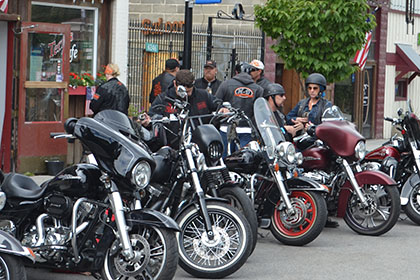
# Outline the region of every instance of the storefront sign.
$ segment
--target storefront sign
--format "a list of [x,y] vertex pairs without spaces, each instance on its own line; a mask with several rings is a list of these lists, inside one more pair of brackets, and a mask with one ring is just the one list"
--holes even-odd
[[58,43],[55,41],[52,42],[48,44],[48,47],[50,51],[49,58],[51,58],[55,56],[63,50],[64,45],[64,41],[62,38]]
[[154,43],[152,43],[146,42],[145,47],[146,52],[150,52],[157,53],[159,52],[158,44]]
[[162,18],[159,18],[157,22],[153,22],[149,19],[143,19],[140,26],[146,29],[142,31],[144,35],[161,35],[165,32],[162,31],[171,32],[179,32],[183,31],[184,21],[176,21],[172,22],[168,21],[164,23]]

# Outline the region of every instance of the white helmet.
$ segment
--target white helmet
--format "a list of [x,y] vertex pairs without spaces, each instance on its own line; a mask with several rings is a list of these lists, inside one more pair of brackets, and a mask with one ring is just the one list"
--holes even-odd
[[252,60],[250,64],[254,67],[260,70],[264,70],[264,65],[262,61],[255,59],[253,60]]

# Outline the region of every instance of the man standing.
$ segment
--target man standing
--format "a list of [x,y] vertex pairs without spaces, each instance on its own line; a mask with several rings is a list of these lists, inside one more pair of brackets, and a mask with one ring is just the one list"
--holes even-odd
[[211,94],[215,95],[221,83],[221,81],[216,78],[217,73],[218,71],[216,63],[214,60],[208,60],[204,66],[204,77],[200,78],[195,81],[195,86],[196,88],[205,89]]
[[103,84],[97,88],[96,92],[93,97],[89,106],[92,111],[96,114],[101,111],[109,109],[117,110],[127,115],[130,100],[127,88],[117,78],[120,74],[118,65],[114,64],[108,64],[105,69],[105,74],[107,81]]
[[254,59],[250,64],[252,67],[250,74],[255,83],[256,83],[264,89],[264,91],[267,91],[268,85],[272,84],[271,83],[269,80],[264,77],[264,63],[259,60]]
[[[242,110],[250,119],[254,118],[253,106],[254,102],[258,97],[262,97],[264,92],[263,88],[256,84],[249,74],[252,67],[249,63],[241,63],[241,67],[235,67],[236,71],[241,73],[239,73],[231,79],[222,82],[216,94],[217,98],[230,103],[232,107]],[[242,120],[235,129],[240,142],[240,146],[242,147],[252,140],[251,135],[251,128],[245,120]],[[228,128],[226,125],[222,125],[220,129],[225,148],[224,151],[223,157],[226,157],[229,148],[228,145],[227,132]],[[230,150],[233,152],[235,148]]]
[[153,103],[153,102],[157,96],[163,92],[165,92],[175,78],[176,73],[179,71],[180,65],[177,59],[172,58],[165,61],[165,71],[155,78],[152,82],[152,87],[149,98],[149,103]]

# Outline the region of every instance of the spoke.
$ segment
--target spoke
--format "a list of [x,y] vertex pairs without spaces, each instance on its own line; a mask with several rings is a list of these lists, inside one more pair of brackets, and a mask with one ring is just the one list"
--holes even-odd
[[366,227],[367,228],[371,227],[369,226],[376,227],[376,225],[374,221],[372,216],[368,216],[362,221],[361,225]]
[[379,215],[386,221],[390,215],[390,212],[389,207],[379,207],[376,209]]

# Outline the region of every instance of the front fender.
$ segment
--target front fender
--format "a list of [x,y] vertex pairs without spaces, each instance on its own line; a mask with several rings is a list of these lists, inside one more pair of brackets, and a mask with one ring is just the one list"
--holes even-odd
[[[192,205],[196,205],[194,206],[198,208],[199,206],[198,202],[194,200],[194,201],[184,205],[182,207],[178,212],[176,215],[175,220],[188,208]],[[206,202],[211,201],[221,202],[225,203],[229,203],[229,201],[228,200],[224,198],[214,197],[206,197],[204,198]]]
[[323,185],[311,179],[302,177],[292,177],[294,178],[287,179],[285,182],[287,186],[289,191],[293,191],[297,190],[302,191],[315,191],[328,192],[327,188],[323,187]]
[[410,194],[415,186],[420,183],[420,177],[418,174],[414,173],[415,174],[412,174],[404,184],[401,191],[400,197],[401,201],[401,205],[407,205],[407,202],[408,204]]
[[176,222],[170,217],[158,211],[149,209],[140,209],[138,210],[134,210],[127,213],[127,218],[126,220],[128,224],[132,223],[133,224],[145,225],[150,226],[165,228],[171,229],[176,231],[180,231],[180,228]]
[[[397,183],[389,176],[383,172],[379,171],[371,170],[368,170],[353,174],[354,175],[359,186],[366,184],[373,185],[377,184],[378,185],[382,185],[397,186]],[[353,187],[348,179],[341,187],[341,190],[338,198],[338,202],[337,217],[344,217],[347,205],[348,200],[352,192]]]
[[35,256],[33,252],[28,248],[21,245],[19,241],[11,235],[10,234],[0,230],[0,252],[3,253],[18,256],[25,257],[29,259],[34,263],[35,263]]

